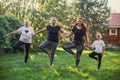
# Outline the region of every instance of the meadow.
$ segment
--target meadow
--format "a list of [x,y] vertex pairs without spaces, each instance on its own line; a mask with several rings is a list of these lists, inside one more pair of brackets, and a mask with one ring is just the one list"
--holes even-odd
[[49,59],[47,55],[45,53],[41,52],[32,52],[30,53],[28,63],[26,64],[23,63],[24,59],[24,54],[22,53],[12,54],[14,53],[2,54],[1,52],[0,57],[0,80],[120,80],[120,51],[107,50],[104,55],[102,59],[102,65],[100,70],[97,70],[97,61],[94,61],[96,60],[90,58],[88,55],[91,51],[89,51],[85,50],[82,54],[81,57],[81,61],[79,65],[79,69],[77,71],[74,66],[75,64],[75,58],[71,55],[60,48],[58,48],[55,55],[54,64],[53,68],[50,68],[49,65]]

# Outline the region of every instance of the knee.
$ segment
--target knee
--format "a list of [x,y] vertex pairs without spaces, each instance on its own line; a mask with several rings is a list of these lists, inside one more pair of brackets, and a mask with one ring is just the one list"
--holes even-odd
[[43,46],[40,45],[39,47],[42,51],[43,50]]

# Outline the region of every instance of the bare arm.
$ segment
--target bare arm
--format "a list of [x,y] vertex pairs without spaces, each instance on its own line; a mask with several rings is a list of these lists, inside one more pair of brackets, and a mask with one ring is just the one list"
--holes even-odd
[[60,31],[61,33],[65,34],[67,32],[65,30],[61,28]]
[[48,29],[45,27],[44,28],[39,30],[39,31],[34,34],[34,36],[40,33],[45,31],[46,30]]
[[89,45],[88,35],[86,31],[84,38],[87,45]]
[[105,48],[104,46],[102,50],[102,56],[104,54]]
[[16,30],[14,31],[9,33],[4,36],[7,36],[18,33],[18,31]]
[[73,34],[72,30],[70,33],[62,35],[62,38],[67,38],[73,35]]

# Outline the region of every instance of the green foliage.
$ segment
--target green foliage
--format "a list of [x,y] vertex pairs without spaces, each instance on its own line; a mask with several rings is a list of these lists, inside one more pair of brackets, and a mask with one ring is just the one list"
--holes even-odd
[[9,17],[4,15],[0,15],[0,49],[9,48],[9,49],[12,48],[12,44],[15,43],[16,40],[18,40],[18,35],[16,35],[5,38],[4,35],[8,33],[17,29],[23,25],[23,23],[21,21],[14,17],[10,16]]
[[108,23],[110,15],[110,8],[106,5],[108,5],[108,0],[77,0],[78,2],[77,1],[76,6],[81,17],[83,17],[83,18],[87,25],[89,30],[90,35],[89,35],[92,41],[95,39],[95,31],[100,31],[101,33],[106,32],[104,31],[108,29],[108,26],[106,24]]
[[89,58],[88,53],[92,52],[90,51],[84,51],[82,55],[81,56],[81,61],[79,66],[79,70],[77,72],[74,67],[75,63],[75,59],[73,56],[66,52],[62,50],[57,50],[55,56],[54,61],[54,65],[52,69],[50,68],[49,67],[49,59],[47,55],[45,53],[37,52],[29,54],[29,59],[27,64],[23,64],[24,54],[20,53],[18,54],[1,54],[0,57],[0,63],[1,61],[0,68],[0,79],[5,80],[119,80],[120,78],[119,73],[120,75],[120,68],[119,70],[120,63],[119,65],[120,59],[119,60],[120,55],[120,51],[106,51],[102,59],[102,65],[100,70],[98,72],[97,67],[97,61],[96,61],[93,59]]
[[[2,0],[0,4],[1,4],[0,9],[0,14],[4,14],[10,16],[8,15],[12,15],[16,17],[21,20],[29,19],[31,22],[31,26],[34,28],[35,32],[44,27],[50,24],[50,18],[55,16],[58,20],[58,24],[64,28],[68,33],[71,29],[71,28],[75,22],[76,21],[76,17],[81,16],[87,24],[89,31],[88,30],[90,39],[91,40],[93,41],[95,38],[95,31],[98,31],[103,32],[108,28],[106,25],[109,20],[108,17],[109,19],[110,14],[110,10],[108,6],[107,5],[107,1],[109,0],[72,0],[71,4],[70,2],[69,4],[68,0]],[[47,33],[48,32],[43,32],[45,33],[41,33],[35,37],[33,41],[32,48],[36,49],[37,47],[38,49],[38,44],[42,42],[42,41],[46,39]],[[62,44],[66,40],[70,40],[73,38],[69,38],[67,39],[62,39],[60,43]]]

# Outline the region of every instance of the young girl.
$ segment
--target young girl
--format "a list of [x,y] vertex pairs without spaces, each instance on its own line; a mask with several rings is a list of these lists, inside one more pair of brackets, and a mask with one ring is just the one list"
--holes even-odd
[[13,34],[20,33],[21,34],[18,42],[15,43],[13,47],[14,49],[15,50],[20,49],[18,50],[24,51],[24,48],[22,47],[21,47],[24,43],[25,47],[25,57],[24,63],[27,63],[29,53],[30,45],[32,42],[32,38],[34,34],[34,31],[32,27],[30,27],[30,23],[27,19],[24,23],[24,26],[19,28],[19,29],[5,35],[8,36]]
[[[101,40],[102,36],[101,33],[97,32],[96,31],[96,36],[97,40],[92,43],[91,47],[96,49],[95,50],[94,52],[93,50],[93,52],[89,54],[89,58],[90,57],[98,61],[98,68],[96,69],[100,69],[101,64],[101,60],[105,50],[105,44],[103,40]],[[94,57],[97,55],[99,57]]]
[[[78,69],[78,65],[80,61],[80,57],[84,48],[84,44],[85,40],[88,45],[87,29],[82,20],[82,18],[77,18],[75,26],[74,26],[69,34],[63,35],[60,37],[65,38],[72,36],[74,33],[74,41],[70,43],[65,43],[63,46],[63,49],[70,53],[71,54],[76,58],[76,64],[75,62],[76,67],[75,65],[76,69]],[[75,53],[70,49],[75,48],[76,48],[77,52]],[[67,45],[65,46],[64,47],[65,44]]]
[[[39,46],[41,50],[45,52],[47,55],[48,53],[48,57],[50,58],[50,67],[52,67],[52,65],[54,58],[54,54],[56,50],[59,40],[59,35],[58,35],[60,30],[61,33],[64,33],[64,30],[58,25],[57,24],[57,19],[54,17],[52,17],[51,20],[51,24],[46,27],[45,27],[37,32],[36,34],[35,32],[35,35],[39,34],[39,33],[47,30],[48,32],[48,36],[46,40],[39,45],[41,46]],[[48,51],[46,48],[50,47],[49,46],[51,47],[51,51]]]

